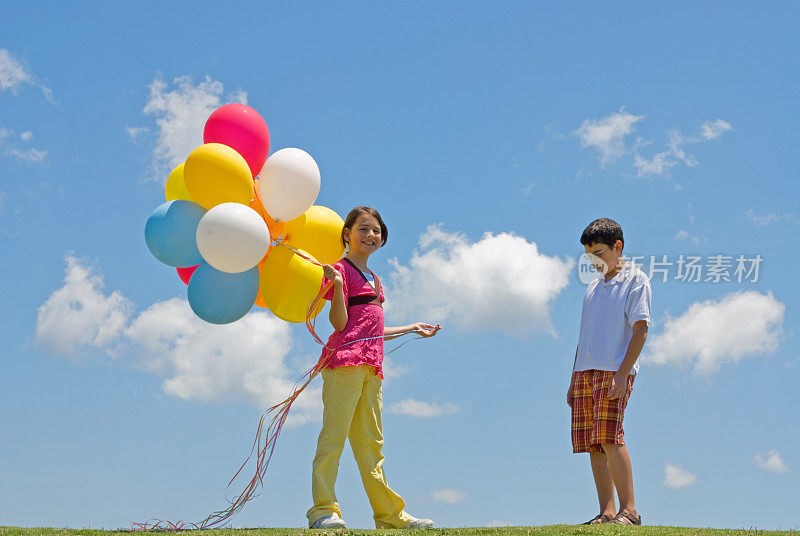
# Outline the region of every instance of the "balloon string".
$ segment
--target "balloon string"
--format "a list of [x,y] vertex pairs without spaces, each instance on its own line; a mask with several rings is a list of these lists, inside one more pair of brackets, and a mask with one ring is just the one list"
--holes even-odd
[[[320,290],[309,306],[306,313],[306,327],[316,342],[323,346],[323,352],[318,362],[301,376],[295,383],[289,397],[265,410],[260,417],[250,453],[226,486],[226,498],[230,507],[212,513],[199,523],[183,522],[173,522],[155,519],[142,523],[132,522],[132,530],[155,530],[174,531],[190,529],[208,529],[221,526],[243,509],[246,503],[260,495],[263,485],[263,479],[275,450],[278,438],[286,421],[292,405],[318,374],[324,369],[338,349],[362,341],[387,338],[383,336],[367,337],[331,347],[321,339],[315,330],[316,316],[314,312],[333,285],[333,281],[328,281]],[[254,475],[240,493],[232,500],[227,498],[227,492],[254,456],[255,468]],[[278,240],[276,244],[287,248],[301,257],[317,265],[322,266],[318,261],[298,250]],[[414,332],[414,329],[408,329],[391,337],[393,338]],[[386,354],[393,352],[412,340],[423,337],[417,337],[404,342]],[[268,416],[274,413],[265,430],[264,425]]]

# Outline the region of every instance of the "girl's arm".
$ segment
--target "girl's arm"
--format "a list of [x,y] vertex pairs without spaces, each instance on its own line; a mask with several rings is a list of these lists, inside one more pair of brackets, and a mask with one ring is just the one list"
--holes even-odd
[[408,332],[413,332],[425,338],[434,336],[441,328],[438,324],[435,326],[425,323],[415,323],[410,325],[395,327],[384,327],[384,340],[390,340],[396,338]]
[[348,319],[348,313],[343,288],[343,277],[341,273],[331,266],[326,264],[323,268],[325,278],[334,281],[333,298],[330,309],[329,318],[332,325],[336,331],[342,331],[346,326]]

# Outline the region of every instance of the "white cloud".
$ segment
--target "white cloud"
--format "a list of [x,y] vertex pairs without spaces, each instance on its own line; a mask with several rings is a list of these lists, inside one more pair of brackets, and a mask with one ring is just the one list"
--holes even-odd
[[498,527],[507,527],[511,526],[511,523],[506,521],[498,520],[492,520],[484,526],[493,528]]
[[652,159],[648,160],[642,157],[637,153],[634,157],[634,165],[637,169],[637,176],[657,176],[664,175],[671,168],[679,163],[669,157],[669,152],[664,152],[655,155]]
[[456,504],[464,502],[468,494],[460,490],[450,489],[440,489],[431,491],[431,499],[436,502],[440,502],[450,504]]
[[639,155],[638,148],[634,156],[634,165],[637,169],[637,177],[652,176],[665,176],[670,169],[682,163],[687,166],[694,167],[698,165],[699,161],[683,149],[684,145],[691,144],[717,139],[725,132],[733,129],[732,125],[718,118],[715,122],[705,122],[697,134],[690,136],[684,136],[677,130],[669,131],[667,149],[654,155],[650,160]]
[[763,226],[780,221],[796,224],[800,224],[800,219],[796,215],[790,214],[776,215],[778,214],[770,213],[762,216],[756,215],[752,209],[748,209],[745,214],[750,222],[759,226]]
[[17,137],[24,142],[29,142],[32,138],[34,134],[30,131],[26,131],[17,136],[15,132],[5,127],[0,127],[0,144],[2,146],[4,154],[10,155],[22,160],[35,163],[39,163],[45,159],[48,153],[46,150],[41,150],[33,148],[24,149],[20,149],[16,142]]
[[149,131],[149,127],[126,127],[126,130],[130,137],[132,141],[136,141],[137,137],[141,134]]
[[40,88],[46,100],[52,104],[56,104],[53,97],[53,91],[40,82],[28,71],[25,68],[20,61],[16,59],[12,53],[6,49],[0,49],[0,90],[10,90],[14,95],[18,94],[20,87],[26,84],[31,84]]
[[461,408],[457,405],[449,402],[444,404],[428,403],[416,400],[412,398],[409,398],[400,402],[393,403],[389,405],[389,412],[395,414],[400,414],[424,418],[430,418],[454,414],[460,412]]
[[6,49],[0,49],[0,89],[5,90],[10,90],[16,94],[20,86],[26,83],[32,83],[32,76],[14,56]]
[[[194,85],[189,76],[183,76],[174,79],[175,88],[170,89],[167,83],[156,77],[149,87],[150,92],[144,113],[155,117],[158,128],[158,139],[153,155],[153,166],[156,177],[165,181],[168,174],[174,167],[183,162],[193,149],[203,144],[203,131],[205,123],[211,113],[223,103],[224,90],[222,83],[207,76],[203,82]],[[248,95],[241,89],[227,95],[226,103],[235,102],[246,104]],[[146,127],[138,127],[139,132]]]
[[104,284],[102,276],[80,259],[68,254],[66,258],[67,265],[63,286],[54,292],[38,310],[36,329],[36,340],[55,353],[73,356],[81,347],[88,346],[98,348],[114,354],[114,349],[131,313],[131,303],[116,290],[108,296],[103,293]]
[[662,333],[655,335],[645,348],[647,361],[656,364],[692,365],[696,374],[707,375],[718,371],[723,364],[736,362],[745,356],[760,355],[776,350],[781,336],[785,305],[773,297],[772,293],[762,294],[754,290],[728,294],[719,301],[709,300],[692,304],[685,313],[675,318],[668,318]]
[[696,480],[696,475],[695,475],[679,466],[674,464],[665,464],[665,474],[664,485],[671,489],[678,489],[693,484]]
[[772,449],[768,453],[765,458],[760,454],[756,454],[753,459],[754,463],[763,470],[775,473],[785,473],[789,472],[789,468],[776,450]]
[[[37,340],[57,355],[74,355],[85,347],[95,347],[124,360],[131,366],[150,371],[162,379],[163,392],[182,398],[214,401],[242,399],[262,408],[283,400],[290,394],[296,377],[302,372],[289,370],[285,362],[293,345],[290,326],[266,312],[252,312],[235,323],[220,326],[206,323],[195,316],[185,299],[174,299],[158,302],[137,315],[131,315],[132,304],[118,292],[104,295],[102,277],[78,258],[67,256],[67,273],[63,285],[40,307],[36,330]],[[319,419],[321,404],[319,389],[308,387],[293,405],[290,422],[294,424]]]
[[8,149],[8,153],[22,160],[34,163],[39,163],[43,161],[47,156],[48,152],[43,150],[33,149],[22,150],[14,147]]
[[574,264],[572,259],[563,260],[540,253],[535,243],[510,233],[485,233],[479,241],[473,242],[461,233],[448,233],[435,226],[429,226],[419,239],[419,247],[406,265],[400,264],[396,258],[389,261],[392,269],[386,291],[389,296],[387,307],[393,317],[416,321],[447,323],[465,330],[494,329],[519,335],[535,332],[554,332],[549,315],[550,303],[569,282],[568,275]]
[[625,152],[624,138],[633,132],[633,125],[645,117],[633,115],[624,111],[624,106],[618,112],[599,119],[585,120],[579,128],[574,132],[580,139],[582,147],[590,147],[598,151],[601,163],[610,163],[622,156]]
[[717,121],[704,123],[701,127],[701,136],[706,140],[710,140],[718,138],[725,132],[734,129],[728,122],[720,119],[715,120]]
[[702,243],[706,242],[708,240],[702,240],[698,237],[690,234],[687,230],[679,230],[675,237],[675,240],[680,241],[686,241],[691,242],[694,246],[698,246]]
[[[385,355],[383,361],[384,385],[387,381],[391,381],[410,374],[411,368],[392,359],[389,355]],[[386,343],[386,350],[387,352],[391,351],[390,343]]]

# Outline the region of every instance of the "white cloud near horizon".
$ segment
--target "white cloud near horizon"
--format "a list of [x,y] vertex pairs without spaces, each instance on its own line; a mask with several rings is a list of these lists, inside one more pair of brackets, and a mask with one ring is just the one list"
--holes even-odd
[[[247,93],[240,89],[225,95],[223,84],[206,76],[203,81],[195,85],[189,76],[181,76],[174,79],[172,87],[157,76],[149,86],[149,94],[146,105],[143,110],[145,114],[154,117],[157,125],[157,137],[152,164],[155,180],[165,181],[170,171],[185,160],[192,150],[203,144],[203,131],[206,120],[215,109],[226,103],[247,103]],[[126,127],[133,140],[149,127]]]
[[562,259],[540,253],[537,244],[511,233],[485,233],[480,240],[472,241],[464,234],[443,232],[440,225],[431,225],[419,238],[419,246],[408,263],[402,264],[395,258],[388,260],[392,270],[387,279],[387,309],[393,317],[414,321],[451,324],[461,330],[496,330],[516,335],[525,335],[538,332],[554,334],[549,312],[553,300],[569,284],[569,274],[574,265],[574,259]]
[[744,291],[729,294],[717,301],[709,300],[694,303],[680,316],[667,319],[662,332],[652,337],[645,349],[645,359],[652,364],[692,365],[694,374],[707,376],[718,371],[724,364],[734,363],[747,356],[766,354],[775,350],[780,342],[784,315],[786,307],[769,292],[765,294],[754,291]]
[[690,485],[696,482],[697,478],[696,475],[681,467],[675,464],[665,464],[665,475],[664,484],[667,488],[674,489],[679,489]]
[[[184,399],[211,401],[242,399],[262,409],[280,401],[290,394],[298,371],[290,371],[285,361],[294,346],[289,325],[266,312],[253,312],[237,322],[221,326],[206,323],[195,316],[184,298],[159,301],[140,313],[134,315],[132,303],[118,292],[106,293],[102,276],[84,260],[68,254],[64,282],[39,309],[36,328],[36,340],[54,354],[76,358],[79,351],[94,348],[133,367],[150,371],[161,379],[164,393]],[[321,399],[318,388],[308,388],[294,404],[289,422],[297,424],[321,418]]]
[[643,119],[644,116],[636,116],[627,112],[621,107],[619,111],[599,119],[586,119],[574,133],[579,137],[582,148],[590,147],[597,151],[602,164],[613,162],[626,153],[624,139],[634,131],[634,124]]
[[467,495],[464,491],[453,489],[438,489],[431,492],[430,496],[432,501],[450,504],[457,504],[462,503],[466,499]]
[[772,449],[764,456],[757,454],[754,456],[753,461],[757,466],[763,470],[777,474],[784,473],[788,473],[790,470],[776,449]]
[[444,404],[430,403],[419,401],[413,398],[409,398],[402,401],[389,404],[389,412],[391,413],[423,418],[431,418],[454,414],[460,412],[461,408],[457,405],[449,402]]

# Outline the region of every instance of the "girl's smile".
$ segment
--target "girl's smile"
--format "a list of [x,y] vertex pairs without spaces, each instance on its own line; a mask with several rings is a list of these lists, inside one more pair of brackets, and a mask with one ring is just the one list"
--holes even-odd
[[381,245],[381,228],[377,218],[369,214],[360,214],[352,228],[347,229],[346,237],[349,243],[351,252],[369,255],[378,249]]

